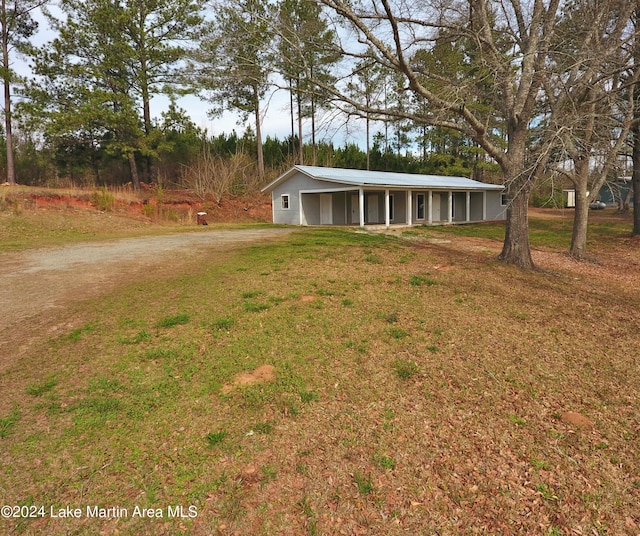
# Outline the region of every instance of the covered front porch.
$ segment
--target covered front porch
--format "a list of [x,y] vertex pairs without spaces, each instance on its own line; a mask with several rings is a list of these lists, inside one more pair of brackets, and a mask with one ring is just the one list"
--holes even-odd
[[314,191],[300,191],[301,225],[357,225],[361,227],[368,225],[383,225],[388,228],[392,225],[429,225],[467,223],[485,221],[487,216],[487,200],[485,191],[463,191],[448,189],[378,189],[361,187],[356,189],[348,188],[338,190]]

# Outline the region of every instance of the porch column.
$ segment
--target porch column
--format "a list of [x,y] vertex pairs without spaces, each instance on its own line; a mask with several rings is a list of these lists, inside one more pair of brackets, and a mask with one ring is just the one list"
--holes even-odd
[[432,226],[433,220],[433,212],[432,214],[433,204],[432,192],[430,189],[428,192],[428,224]]
[[301,226],[302,226],[307,224],[304,213],[304,209],[302,199],[304,194],[300,193],[299,194],[298,204],[299,208],[299,221]]
[[482,195],[482,201],[483,205],[482,210],[482,220],[486,222],[487,216],[487,192],[483,190]]
[[407,192],[407,224],[408,226],[412,226],[412,191],[409,189]]
[[466,192],[466,221],[469,222],[470,220],[470,197],[471,193],[470,192]]
[[385,189],[384,195],[385,205],[385,227],[388,229],[390,226],[390,213],[389,215],[390,210],[389,189]]
[[452,223],[453,219],[453,195],[452,191],[448,191],[448,223]]
[[360,227],[364,227],[365,226],[364,205],[364,191],[362,187],[360,187],[359,190],[359,219]]

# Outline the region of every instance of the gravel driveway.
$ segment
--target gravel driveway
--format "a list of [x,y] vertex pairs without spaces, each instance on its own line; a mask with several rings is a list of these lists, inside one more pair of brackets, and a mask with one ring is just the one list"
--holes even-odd
[[172,271],[176,272],[187,263],[196,261],[199,255],[217,250],[230,250],[249,243],[262,242],[287,235],[292,229],[274,228],[253,229],[209,230],[197,232],[78,244],[61,247],[40,249],[0,255],[0,359],[0,372],[4,371],[37,339],[53,335],[66,327],[64,312],[74,303],[106,294],[124,281],[130,281]]

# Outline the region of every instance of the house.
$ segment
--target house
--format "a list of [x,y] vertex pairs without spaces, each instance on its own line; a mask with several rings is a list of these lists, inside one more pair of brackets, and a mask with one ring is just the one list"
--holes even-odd
[[388,227],[393,224],[414,225],[456,224],[506,219],[506,205],[503,186],[482,183],[469,178],[341,169],[296,165],[261,190],[272,194],[273,223],[297,225],[382,225]]
[[[602,186],[595,200],[602,203],[602,207],[606,206],[622,208],[627,203],[629,207],[633,207],[633,186],[631,177],[616,177],[615,179],[609,180]],[[575,189],[563,189],[564,208],[575,208],[576,196]],[[597,205],[595,201],[592,205]]]

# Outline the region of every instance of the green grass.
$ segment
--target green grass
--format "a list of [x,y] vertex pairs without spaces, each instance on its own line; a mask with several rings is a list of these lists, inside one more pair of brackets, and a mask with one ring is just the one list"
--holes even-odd
[[354,481],[360,494],[365,495],[371,494],[374,488],[372,479],[370,474],[365,474],[359,471],[354,474]]
[[209,448],[213,448],[222,443],[228,434],[226,431],[222,430],[221,431],[213,432],[207,434],[206,438]]
[[380,456],[377,460],[377,462],[380,466],[381,467],[388,470],[394,470],[396,467],[397,463],[393,458],[386,456]]
[[395,326],[391,326],[393,327],[388,328],[388,332],[391,338],[399,340],[404,338],[409,337],[409,332],[406,330],[402,328]]
[[410,285],[415,286],[420,286],[425,285],[429,286],[436,285],[437,281],[427,276],[421,275],[412,275],[409,279]]
[[229,331],[233,325],[235,321],[231,318],[226,317],[222,317],[213,321],[210,325],[212,330],[216,332],[223,331]]
[[42,381],[32,384],[27,387],[27,393],[33,396],[38,397],[50,391],[58,384],[58,380],[54,375]]
[[416,363],[412,361],[401,359],[399,359],[394,362],[393,367],[397,376],[403,380],[407,380],[412,378],[417,375],[418,371],[418,367]]
[[[116,526],[121,534],[251,534],[428,533],[471,534],[511,525],[523,533],[593,533],[599,526],[624,527],[627,518],[635,519],[640,493],[637,472],[640,460],[637,444],[640,408],[634,394],[640,379],[633,347],[637,339],[638,288],[611,280],[522,271],[457,252],[341,229],[310,229],[292,233],[285,241],[248,246],[221,259],[205,255],[196,268],[171,276],[125,282],[113,293],[74,306],[73,317],[81,328],[25,347],[20,360],[0,375],[3,396],[0,409],[0,484],[6,504],[105,505],[165,507],[177,504],[197,506],[197,519],[119,519]],[[40,522],[3,520],[7,533],[107,533],[116,525],[114,520],[46,520]],[[566,410],[580,411],[597,423],[591,432],[572,428],[558,418]],[[274,366],[274,379],[226,387],[265,364]],[[617,227],[592,232],[598,244],[618,236]],[[298,298],[312,294],[319,298],[309,303]],[[488,226],[466,232],[488,233]],[[365,260],[373,254],[381,263]]]
[[4,439],[8,437],[17,421],[20,419],[20,412],[18,407],[14,405],[14,406],[10,413],[5,417],[0,417],[0,439]]
[[190,319],[190,315],[183,313],[178,314],[162,318],[156,323],[156,327],[161,328],[168,328],[189,323]]
[[[546,247],[563,250],[568,250],[571,242],[572,228],[572,210],[565,210],[562,217],[550,218],[543,218],[529,217],[529,236],[531,245],[535,247]],[[435,236],[461,236],[482,238],[500,241],[504,240],[504,223],[496,222],[490,222],[481,224],[426,227],[417,228],[419,233]],[[609,210],[606,212],[613,221],[603,221],[590,224],[588,231],[589,242],[588,246],[593,247],[597,244],[603,245],[609,240],[614,240],[629,236],[631,231],[628,219]]]

